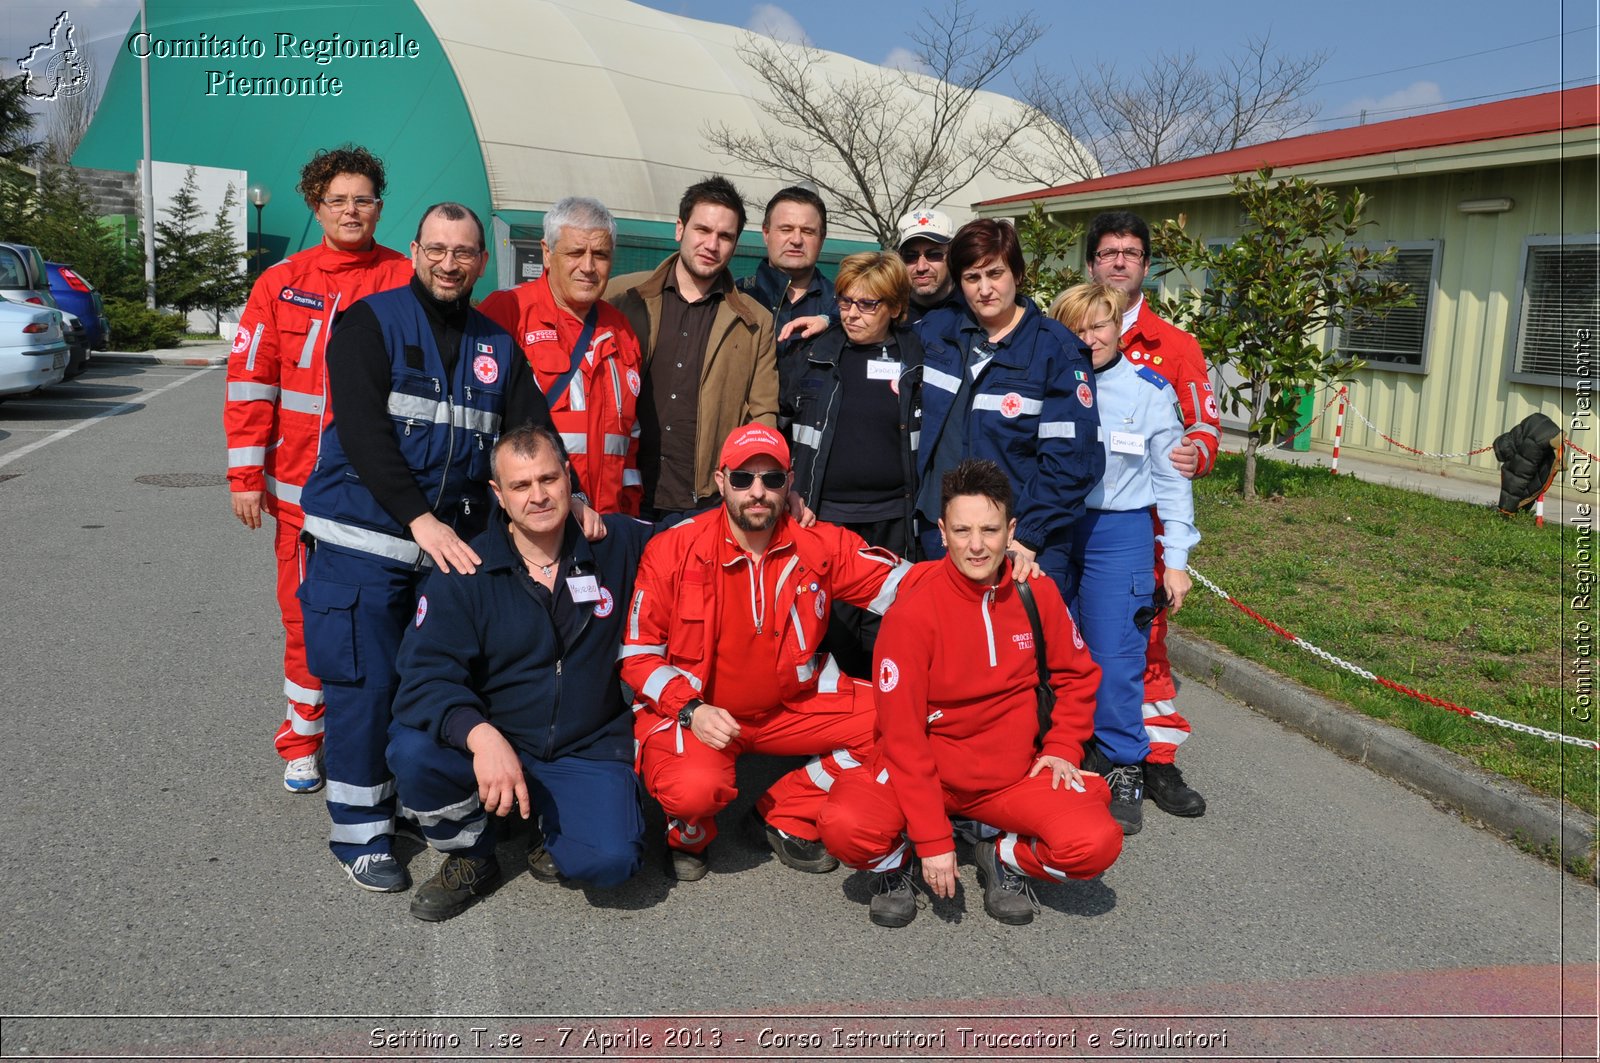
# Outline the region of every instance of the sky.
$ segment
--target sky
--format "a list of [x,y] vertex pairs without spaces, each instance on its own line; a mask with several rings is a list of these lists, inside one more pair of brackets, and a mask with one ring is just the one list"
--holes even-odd
[[[1271,0],[1146,0],[1138,6],[1049,0],[979,0],[973,5],[991,18],[1029,9],[1049,28],[1027,61],[1069,77],[1102,62],[1130,70],[1160,54],[1193,50],[1202,63],[1212,63],[1253,35],[1268,33],[1280,50],[1293,55],[1324,49],[1330,54],[1313,94],[1321,114],[1307,131],[1373,121],[1595,82],[1600,48],[1596,0],[1533,0],[1514,6],[1499,0],[1461,0],[1449,5],[1413,0],[1345,0],[1337,4]],[[908,35],[924,17],[929,5],[898,0],[810,0],[780,4],[727,0],[643,0],[647,6],[693,18],[768,31],[876,63],[899,64],[907,57]],[[0,0],[0,58],[4,77],[18,73],[16,63],[66,8],[105,76],[138,6],[137,0]],[[291,4],[284,17],[292,23],[332,4]]]

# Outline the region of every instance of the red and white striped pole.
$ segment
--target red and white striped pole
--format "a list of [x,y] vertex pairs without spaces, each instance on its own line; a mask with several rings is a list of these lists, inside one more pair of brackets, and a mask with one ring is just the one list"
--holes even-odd
[[1544,527],[1544,506],[1545,496],[1541,493],[1536,502],[1535,509],[1535,521],[1536,527]]
[[1347,388],[1344,384],[1340,386],[1339,393],[1339,403],[1335,427],[1332,455],[1331,474],[1337,476],[1340,447],[1344,422]]

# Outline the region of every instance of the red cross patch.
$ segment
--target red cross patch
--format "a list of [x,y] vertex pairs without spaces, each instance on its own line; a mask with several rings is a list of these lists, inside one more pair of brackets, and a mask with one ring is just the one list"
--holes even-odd
[[599,590],[599,598],[594,605],[593,613],[596,618],[606,618],[612,614],[614,607],[614,597],[608,589],[602,586]]
[[1093,391],[1087,383],[1080,383],[1076,390],[1076,396],[1081,405],[1087,408],[1093,408],[1094,402],[1094,398]]
[[884,658],[880,665],[878,677],[878,686],[881,691],[886,692],[892,691],[898,684],[899,674],[898,666],[892,659]]
[[1005,418],[1012,419],[1020,415],[1022,411],[1022,398],[1015,392],[1004,395],[1000,403],[1000,411]]
[[485,384],[492,384],[497,381],[499,374],[499,368],[495,359],[488,355],[479,355],[474,360],[473,367],[474,373],[479,381]]

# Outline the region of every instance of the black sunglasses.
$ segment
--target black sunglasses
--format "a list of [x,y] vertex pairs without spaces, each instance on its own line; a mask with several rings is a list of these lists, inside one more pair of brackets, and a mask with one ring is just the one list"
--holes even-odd
[[[753,486],[758,474],[745,470],[729,470],[726,475],[731,488],[741,491],[749,490]],[[769,470],[758,475],[763,485],[769,491],[779,491],[786,486],[788,474],[781,470]]]
[[1152,605],[1142,606],[1136,610],[1133,618],[1136,627],[1141,630],[1145,630],[1149,628],[1157,615],[1169,606],[1170,600],[1165,587],[1158,587],[1154,592]]

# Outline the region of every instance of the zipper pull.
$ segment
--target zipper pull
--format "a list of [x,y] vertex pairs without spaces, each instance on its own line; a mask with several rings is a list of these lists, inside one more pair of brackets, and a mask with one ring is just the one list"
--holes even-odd
[[470,499],[463,499],[462,505],[463,515],[471,515],[471,508]]
[[405,423],[405,430],[404,435],[409,437],[411,434],[412,428],[418,423],[408,417]]
[[464,390],[466,401],[471,402],[473,395],[472,389],[470,386],[466,386]]
[[435,394],[437,395],[441,393],[441,386],[440,381],[436,378],[431,378],[434,386]]
[[559,678],[562,674],[562,662],[559,658],[555,663],[555,673]]

